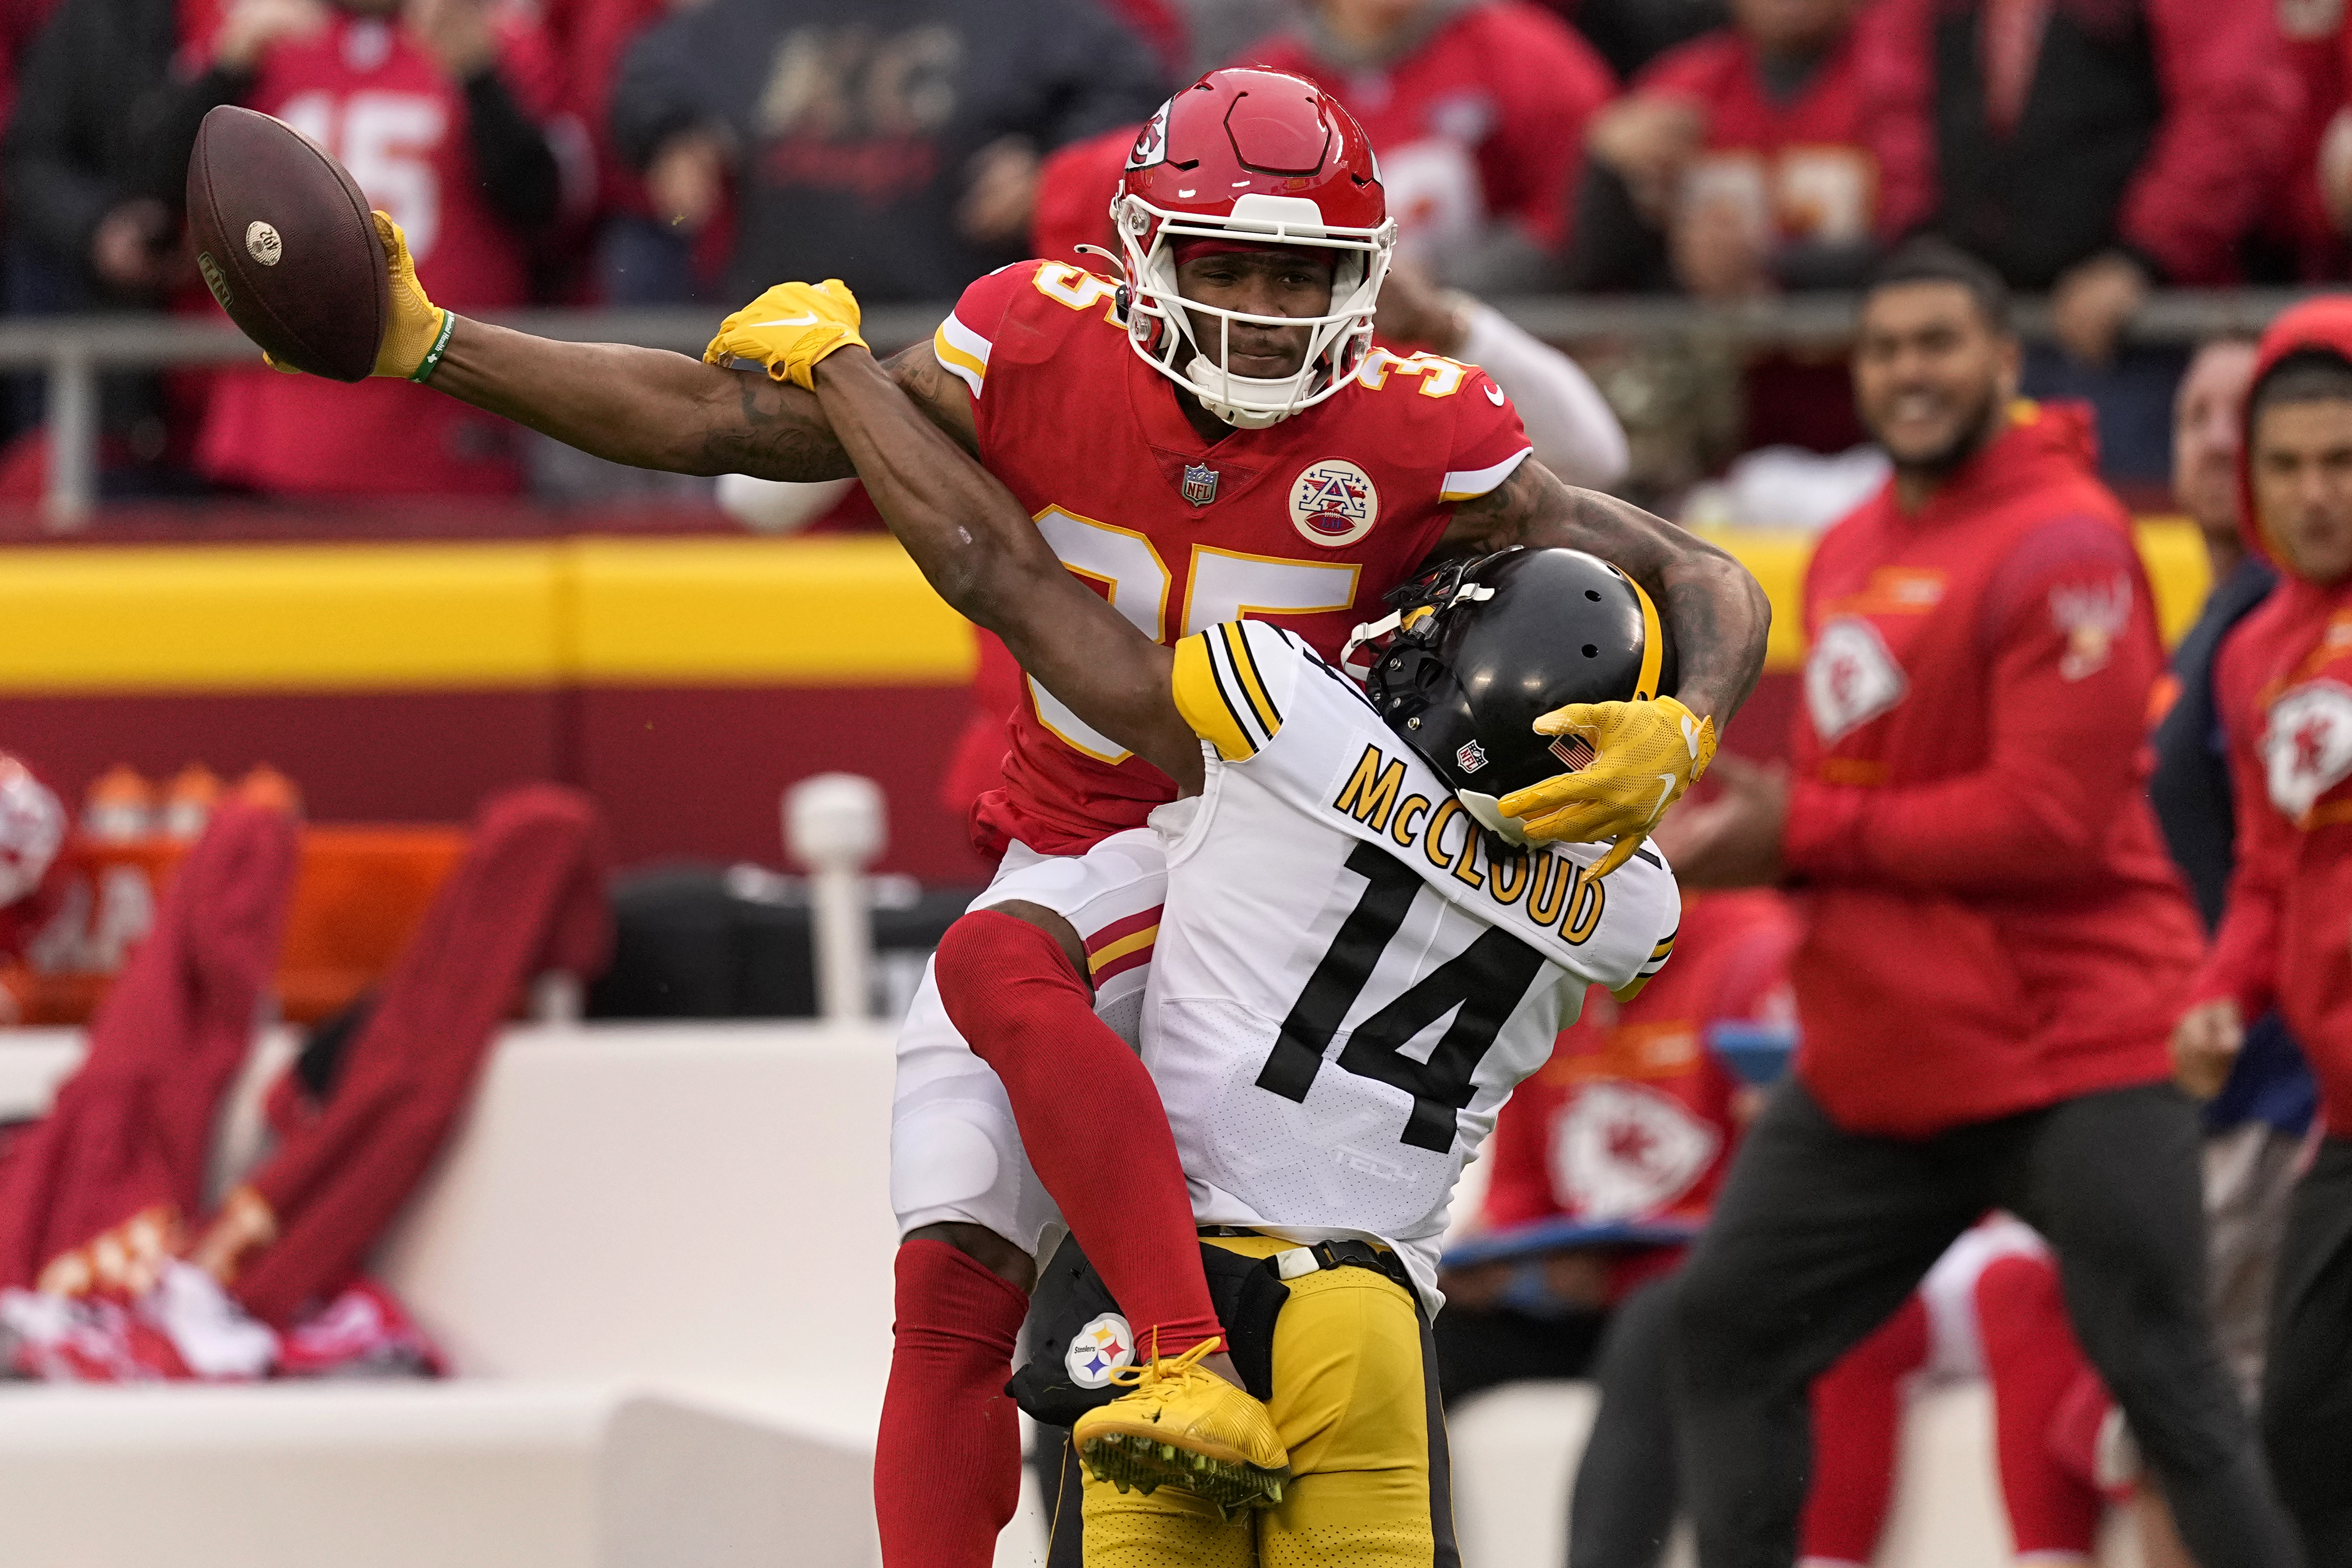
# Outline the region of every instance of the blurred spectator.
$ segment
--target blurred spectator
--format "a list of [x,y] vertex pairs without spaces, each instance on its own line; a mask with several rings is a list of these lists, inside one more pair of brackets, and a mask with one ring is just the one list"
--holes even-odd
[[2244,539],[2281,574],[2277,587],[2227,636],[2214,666],[2213,690],[2227,743],[2238,816],[2237,856],[2214,948],[2171,1041],[2182,1088],[2208,1095],[2251,1040],[2242,1025],[2275,1005],[2305,1050],[2317,1084],[2322,1133],[2292,1197],[2279,1258],[2262,1393],[2263,1440],[2279,1493],[2296,1520],[2312,1568],[2352,1565],[2352,1479],[2341,1458],[2352,1449],[2352,951],[2347,951],[2346,910],[2352,908],[2352,298],[2339,294],[2307,301],[2283,314],[2263,335],[2256,360],[2242,471],[2252,509]]
[[[207,46],[196,51],[144,144],[154,188],[174,190],[203,116],[218,104],[236,103],[277,116],[336,154],[373,204],[398,222],[436,301],[460,313],[515,307],[530,299],[530,244],[561,219],[566,201],[562,172],[544,123],[558,107],[558,65],[536,23],[514,7],[479,0],[232,0]],[[215,385],[198,449],[207,476],[226,486],[280,494],[512,494],[522,483],[516,428],[501,419],[391,379],[342,386],[254,367],[221,374]]]
[[[2246,339],[2223,339],[2200,346],[2179,389],[2176,424],[2175,494],[2205,535],[2214,584],[2199,619],[2175,648],[2168,676],[2159,685],[2149,793],[2169,847],[2209,931],[2220,923],[2235,855],[2236,811],[2214,684],[2215,659],[2230,631],[2272,595],[2277,574],[2242,543],[2240,468],[2246,398],[2254,370],[2255,346]],[[2313,1079],[2281,1016],[2273,1009],[2253,1022],[2217,1095],[2206,1105],[2205,1200],[2217,1334],[2251,1407],[2259,1386],[2273,1279],[2291,1194],[2316,1098]]]
[[1180,80],[1190,80],[1233,61],[1255,58],[1256,45],[1297,25],[1307,0],[1182,0],[1192,49],[1188,68],[1178,75]]
[[[1874,153],[1873,110],[1862,89],[1853,0],[1735,0],[1733,26],[1685,44],[1654,61],[1628,94],[1596,117],[1590,132],[1569,271],[1572,288],[1682,289],[1706,299],[1738,299],[1792,289],[1853,287],[1878,251],[1891,202]],[[1780,352],[1754,357],[1743,374],[1742,447],[1793,446],[1818,452],[1843,451],[1862,440],[1842,355]]]
[[1750,891],[1687,900],[1673,962],[1636,996],[1622,1005],[1599,987],[1589,991],[1580,1017],[1561,1034],[1551,1060],[1516,1091],[1500,1113],[1488,1155],[1493,1164],[1477,1235],[1450,1253],[1442,1284],[1449,1301],[1434,1326],[1443,1393],[1449,1403],[1508,1380],[1585,1376],[1608,1314],[1645,1283],[1672,1272],[1704,1220],[1753,1097],[1709,1047],[1710,1032],[1724,1023],[1790,1026],[1792,1014],[1785,971],[1797,927],[1780,894]]
[[1480,292],[1522,291],[1553,284],[1568,243],[1578,153],[1587,124],[1615,89],[1609,68],[1571,28],[1526,0],[1313,0],[1298,30],[1256,46],[1245,62],[1306,76],[1339,99],[1362,124],[1379,155],[1390,211],[1400,222],[1399,258],[1426,266],[1442,282]]
[[1683,46],[1653,63],[1629,93],[1595,117],[1586,138],[1590,163],[1580,188],[1570,281],[1576,288],[1680,288],[1706,299],[1738,298],[1788,289],[1854,286],[1876,253],[1885,197],[1874,153],[1870,108],[1862,92],[1851,22],[1854,0],[1735,0],[1734,26]]
[[2352,112],[2347,112],[2344,54],[2352,42],[2344,26],[2344,7],[2335,4],[2311,4],[2305,0],[2273,0],[2284,58],[2302,87],[2284,183],[2266,201],[2261,237],[2273,254],[2257,258],[2269,265],[2256,279],[2273,281],[2271,275],[2315,279],[2342,278],[2352,257],[2346,232],[2352,224]]
[[[171,201],[157,192],[141,152],[144,130],[159,113],[172,62],[183,41],[184,8],[175,0],[65,0],[14,64],[15,102],[1,158],[7,213],[6,308],[13,314],[162,309],[178,287],[203,298],[191,268],[178,259]],[[100,397],[108,492],[181,489],[186,432],[195,415],[194,389],[186,379],[121,373],[103,377]],[[38,401],[28,397],[19,421],[37,421]]]
[[1600,54],[1621,79],[1630,79],[1665,52],[1725,25],[1728,18],[1726,0],[1545,0],[1549,6],[1565,17]]
[[1884,0],[1864,29],[1863,77],[1876,106],[1888,227],[1929,225],[1993,265],[2013,288],[2051,291],[2059,348],[2037,348],[2029,357],[2023,384],[2028,395],[2087,397],[2098,407],[2103,467],[2108,474],[2158,482],[2169,472],[2170,392],[2183,363],[2177,353],[2117,350],[2120,331],[2154,286],[2222,286],[2241,276],[2240,251],[2290,161],[2297,91],[2273,16],[2263,5],[2180,0]]
[[855,23],[823,0],[713,0],[655,26],[629,50],[611,104],[614,143],[645,175],[658,222],[696,234],[731,206],[735,231],[723,287],[727,299],[749,299],[780,279],[845,277],[867,304],[947,299],[990,268],[1018,258],[1027,233],[1040,157],[1066,142],[1117,125],[1140,123],[1167,91],[1150,50],[1094,0],[895,0],[859,7]]
[[1101,4],[1150,47],[1171,83],[1191,79],[1192,42],[1183,6],[1176,0],[1098,0]]
[[[2257,353],[2252,339],[2221,337],[2200,346],[2179,388],[2175,416],[2173,495],[2205,538],[2212,585],[2198,620],[2177,644],[2152,705],[2156,719],[2149,794],[2168,846],[2210,933],[2221,920],[2232,864],[2237,819],[2213,683],[2215,658],[2229,631],[2270,595],[2276,573],[2242,546],[2241,473],[2246,402]],[[2255,1022],[2218,1093],[2205,1107],[2204,1196],[2210,1290],[2217,1339],[2250,1409],[2257,1403],[2277,1257],[2316,1094],[2307,1067],[2275,1010]],[[2150,1562],[2187,1562],[2178,1546],[2158,1558],[2172,1536],[2167,1521],[2150,1517]]]

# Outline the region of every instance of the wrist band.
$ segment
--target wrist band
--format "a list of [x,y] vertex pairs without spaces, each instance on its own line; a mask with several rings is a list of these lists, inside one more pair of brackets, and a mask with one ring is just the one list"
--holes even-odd
[[434,343],[419,365],[407,378],[413,383],[423,384],[429,380],[442,360],[451,338],[457,318],[454,312],[444,310],[442,324]]

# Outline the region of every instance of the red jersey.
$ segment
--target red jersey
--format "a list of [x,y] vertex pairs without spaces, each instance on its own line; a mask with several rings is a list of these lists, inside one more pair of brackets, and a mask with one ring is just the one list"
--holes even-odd
[[1796,1070],[1832,1118],[1852,1130],[1913,1137],[2170,1073],[2166,1043],[2202,940],[2143,792],[2145,710],[2163,662],[2151,597],[2124,508],[2096,479],[2086,409],[2022,405],[2013,423],[1910,513],[1885,489],[1824,535],[1807,573],[1803,609],[1811,645],[1791,742],[1792,789],[1783,845],[1787,869],[1805,884],[1806,934],[1792,968],[1803,1033]]
[[[1706,1045],[1710,1026],[1724,1021],[1774,1022],[1788,1016],[1787,963],[1800,929],[1783,896],[1761,890],[1686,897],[1673,960],[1632,1002],[1621,1005],[1598,985],[1590,990],[1579,1021],[1561,1034],[1550,1062],[1517,1088],[1500,1111],[1489,1148],[1493,1163],[1483,1218],[1491,1228],[1564,1216],[1591,1223],[1681,1224],[1695,1232],[1705,1224],[1738,1138],[1731,1109],[1738,1082]],[[1612,1298],[1680,1256],[1678,1248],[1625,1259],[1612,1280]]]
[[[422,277],[437,305],[462,311],[517,306],[528,297],[525,242],[485,202],[472,155],[464,94],[421,44],[385,21],[335,13],[337,20],[315,37],[281,43],[264,53],[247,106],[278,117],[338,155],[368,198],[401,225]],[[349,385],[256,369],[222,373],[215,385],[199,448],[199,464],[215,479],[271,491],[320,494],[512,493],[521,483],[513,427],[501,419],[402,381],[382,379]],[[554,107],[559,73],[536,28],[502,22],[499,71],[525,111],[544,115]]]
[[1615,93],[1613,75],[1597,52],[1559,17],[1524,0],[1485,0],[1466,6],[1405,58],[1385,68],[1356,69],[1319,58],[1298,36],[1277,37],[1255,47],[1244,63],[1305,76],[1335,98],[1360,122],[1379,156],[1390,207],[1410,244],[1427,238],[1440,250],[1456,233],[1467,239],[1489,218],[1513,219],[1548,251],[1564,251],[1588,121]]
[[1801,94],[1783,103],[1766,91],[1756,50],[1745,36],[1728,27],[1691,41],[1664,54],[1643,71],[1634,89],[1643,95],[1685,99],[1703,109],[1706,126],[1705,149],[1693,162],[1684,184],[1685,199],[1730,201],[1752,216],[1755,228],[1776,243],[1847,244],[1869,239],[1879,230],[1879,180],[1853,36],[1849,34],[1823,58]]
[[[1203,443],[1176,401],[1186,394],[1134,353],[1117,311],[1115,281],[1062,263],[1028,261],[1001,269],[971,284],[933,340],[940,363],[971,388],[981,461],[1019,498],[1064,563],[1148,635],[1163,644],[1243,614],[1284,626],[1334,661],[1355,625],[1378,616],[1382,595],[1411,576],[1433,551],[1457,503],[1487,493],[1508,478],[1529,450],[1514,406],[1479,369],[1437,356],[1372,352],[1360,374],[1332,397],[1263,430],[1233,429],[1213,444]],[[1003,787],[982,796],[972,816],[975,845],[993,855],[1014,838],[1045,854],[1079,854],[1107,835],[1137,826],[1175,791],[1165,775],[1089,728],[1032,679],[1012,718]]]
[[[2200,998],[2232,996],[2249,1021],[2277,1004],[2318,1080],[2322,1117],[2331,1136],[2352,1137],[2352,581],[2323,585],[2299,579],[2268,551],[2249,498],[2241,526],[2250,548],[2282,570],[2278,586],[2227,635],[2216,660],[2213,689],[2228,745],[2236,808],[2236,858],[2223,919],[2197,991]],[[2263,338],[2255,381],[2287,353],[2305,347],[2327,348],[2352,361],[2352,300],[2339,295],[2311,301],[2282,316]]]

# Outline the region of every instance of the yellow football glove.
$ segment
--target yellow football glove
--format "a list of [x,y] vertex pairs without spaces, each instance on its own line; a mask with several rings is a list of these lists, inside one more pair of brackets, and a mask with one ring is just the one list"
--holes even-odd
[[[428,379],[440,362],[457,318],[431,302],[423,289],[401,227],[385,213],[378,209],[371,214],[388,267],[389,317],[372,375],[400,376],[421,383]],[[301,374],[297,367],[278,362],[265,351],[265,363],[284,374]]]
[[817,284],[793,282],[772,286],[747,306],[726,318],[703,355],[706,363],[721,364],[732,358],[761,363],[774,380],[790,381],[813,392],[812,368],[828,354],[846,345],[866,346],[859,333],[860,310],[847,285],[835,278]]
[[1606,876],[1629,860],[1665,811],[1706,770],[1717,751],[1713,720],[1700,720],[1675,698],[1663,697],[1652,700],[1567,705],[1538,719],[1533,728],[1541,735],[1582,737],[1597,753],[1593,762],[1580,771],[1559,774],[1502,797],[1500,811],[1519,820],[1530,840],[1593,842],[1614,837],[1615,845],[1595,868],[1595,875]]
[[438,365],[457,318],[431,303],[420,282],[402,229],[386,213],[379,210],[371,214],[388,263],[390,316],[373,374],[379,376],[396,375],[420,382],[425,381]]

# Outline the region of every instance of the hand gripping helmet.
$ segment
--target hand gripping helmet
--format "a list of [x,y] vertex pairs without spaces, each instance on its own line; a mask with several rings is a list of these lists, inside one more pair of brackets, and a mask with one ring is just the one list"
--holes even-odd
[[[1360,367],[1371,342],[1374,306],[1396,242],[1375,159],[1361,127],[1337,101],[1301,78],[1270,71],[1232,68],[1212,73],[1164,103],[1136,139],[1110,210],[1123,253],[1130,343],[1146,362],[1196,395],[1219,418],[1245,428],[1263,428],[1334,395]],[[1178,288],[1175,247],[1188,239],[1315,247],[1336,264],[1328,313],[1312,317],[1270,317],[1227,310],[1184,298]],[[1309,349],[1297,374],[1273,380],[1241,376],[1227,370],[1226,342],[1235,321],[1309,329]],[[1195,340],[1195,329],[1214,331],[1211,342]]]
[[1389,595],[1391,615],[1357,628],[1345,659],[1370,658],[1366,690],[1385,721],[1433,769],[1479,822],[1516,845],[1526,841],[1518,824],[1499,811],[1500,796],[1591,762],[1594,752],[1580,738],[1539,736],[1532,727],[1538,717],[1568,703],[1652,700],[1676,686],[1675,663],[1654,604],[1640,585],[1619,569],[1582,551],[1516,547],[1429,572]]

